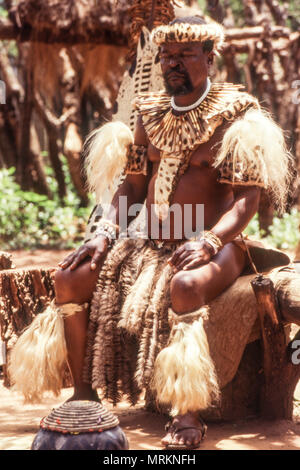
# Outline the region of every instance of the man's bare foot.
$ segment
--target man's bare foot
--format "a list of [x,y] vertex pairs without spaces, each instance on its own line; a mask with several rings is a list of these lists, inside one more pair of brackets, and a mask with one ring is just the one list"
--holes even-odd
[[67,402],[71,401],[80,400],[86,400],[100,402],[100,400],[98,396],[97,391],[92,389],[87,383],[82,386],[74,389],[74,393],[73,394],[67,401]]
[[166,427],[167,432],[166,436],[162,440],[162,444],[168,449],[191,449],[199,447],[199,446],[205,435],[207,427],[199,416],[198,412],[194,413],[189,412],[183,415],[179,415],[174,418],[172,422],[168,423]]

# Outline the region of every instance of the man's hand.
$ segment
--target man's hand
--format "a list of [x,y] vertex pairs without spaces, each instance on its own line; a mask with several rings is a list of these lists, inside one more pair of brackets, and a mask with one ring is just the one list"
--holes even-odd
[[79,247],[75,252],[70,254],[66,259],[62,261],[59,265],[62,269],[70,268],[70,270],[76,269],[81,262],[87,257],[91,257],[91,270],[95,270],[100,260],[104,257],[108,250],[108,239],[100,234],[99,236]]
[[213,256],[213,249],[211,245],[204,240],[199,241],[191,241],[187,242],[180,247],[174,252],[172,256],[168,261],[175,271],[194,269],[210,262]]

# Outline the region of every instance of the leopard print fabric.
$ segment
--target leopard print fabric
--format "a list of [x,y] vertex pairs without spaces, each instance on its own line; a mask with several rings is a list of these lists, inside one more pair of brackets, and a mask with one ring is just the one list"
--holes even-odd
[[218,180],[220,183],[224,183],[242,185],[249,185],[256,186],[265,187],[264,181],[263,181],[261,173],[257,165],[253,161],[251,167],[246,167],[245,162],[241,161],[236,162],[234,166],[229,154],[226,160],[223,161],[222,166],[218,167],[219,173]]
[[128,162],[125,171],[126,174],[142,174],[147,175],[147,148],[146,146],[130,144],[128,152],[127,157]]
[[164,43],[171,43],[178,42],[182,43],[195,41],[199,42],[203,42],[207,40],[210,40],[214,42],[214,51],[219,52],[223,45],[225,36],[223,27],[215,22],[210,24],[194,25],[179,23],[159,26],[152,32],[153,42],[158,46]]

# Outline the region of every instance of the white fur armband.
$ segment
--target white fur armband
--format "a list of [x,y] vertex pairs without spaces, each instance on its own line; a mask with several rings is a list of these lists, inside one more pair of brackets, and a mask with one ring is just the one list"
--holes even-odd
[[249,185],[262,187],[269,190],[277,207],[282,210],[284,208],[288,191],[288,187],[291,177],[290,172],[291,156],[286,147],[283,133],[281,129],[265,111],[254,109],[250,109],[244,114],[242,118],[236,120],[225,133],[222,142],[221,147],[215,159],[214,165],[219,171],[219,182],[240,185]]
[[96,191],[96,197],[97,203],[101,202],[104,194],[108,189],[113,195],[117,187],[116,181],[119,179],[127,164],[127,157],[129,145],[133,143],[133,135],[130,129],[123,122],[117,121],[108,123],[91,133],[86,142],[84,150],[85,160],[85,166],[89,189],[92,192]]

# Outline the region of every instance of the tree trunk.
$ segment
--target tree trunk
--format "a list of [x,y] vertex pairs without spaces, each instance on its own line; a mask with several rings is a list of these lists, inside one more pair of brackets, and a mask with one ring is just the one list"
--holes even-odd
[[253,1],[251,0],[243,0],[245,24],[249,26],[256,26],[259,22],[260,20],[258,12],[256,7]]
[[24,90],[16,76],[10,63],[6,49],[4,46],[0,46],[0,67],[1,77],[4,81],[6,86],[6,91],[5,104],[2,104],[0,110],[0,151],[2,155],[3,165],[8,168],[16,166],[18,158],[16,142],[17,142],[18,129],[20,116],[19,115],[19,108],[24,99]]
[[20,131],[19,138],[17,141],[18,153],[18,157],[16,174],[16,178],[22,189],[29,190],[34,189],[39,193],[44,194],[51,198],[51,193],[48,186],[41,156],[31,147],[33,134],[32,125],[32,117],[34,106],[34,87],[33,64],[33,58],[32,51],[29,47],[26,63],[25,84],[25,98],[21,108]]
[[22,105],[21,115],[20,130],[19,138],[17,142],[18,150],[18,159],[16,173],[16,179],[23,189],[31,189],[31,177],[30,177],[32,169],[31,163],[30,140],[31,119],[33,110],[33,71],[30,52],[25,75],[24,101]]
[[224,9],[219,0],[206,0],[206,6],[209,13],[209,16],[219,23],[221,23],[222,25],[225,15]]
[[60,74],[62,87],[63,101],[63,113],[69,113],[68,123],[66,129],[66,134],[64,144],[64,153],[68,161],[70,171],[73,183],[81,200],[83,206],[88,205],[88,198],[83,175],[81,158],[82,142],[80,129],[81,121],[81,113],[79,83],[77,75],[74,69],[69,55],[66,49],[61,49],[59,56],[61,69]]
[[8,168],[12,167],[16,167],[17,161],[17,151],[14,136],[14,132],[9,122],[7,117],[9,112],[14,112],[14,106],[12,109],[11,103],[6,103],[6,105],[2,105],[0,109],[0,151],[2,158],[2,162],[1,167],[5,167]]
[[4,252],[0,251],[0,271],[3,270],[9,269],[13,267],[12,259],[11,258],[11,254]]
[[58,185],[58,192],[60,200],[63,202],[63,198],[66,196],[67,192],[64,174],[61,161],[59,157],[60,151],[60,145],[58,144],[59,136],[57,130],[52,127],[47,127],[48,142],[49,150],[49,158],[51,162]]
[[16,270],[8,270],[0,271],[0,317],[2,338],[7,344],[8,350],[12,347],[20,333],[30,324],[35,316],[44,309],[45,305],[51,301],[54,297],[54,288],[53,281],[51,277],[52,270],[47,270],[35,268],[34,269]]
[[282,26],[286,25],[286,23],[288,15],[287,11],[284,5],[280,5],[278,1],[274,0],[266,0],[266,2],[277,24]]
[[233,83],[240,83],[241,81],[241,71],[237,63],[235,47],[231,46],[224,52],[223,56],[224,62],[226,68],[227,74],[226,81]]
[[42,120],[47,132],[49,153],[49,158],[53,168],[54,172],[58,185],[58,193],[61,200],[66,196],[66,187],[64,174],[61,162],[59,156],[61,149],[59,143],[59,133],[61,126],[61,121],[56,118],[52,113],[46,106],[38,92],[36,90],[35,95],[35,108],[38,114]]

